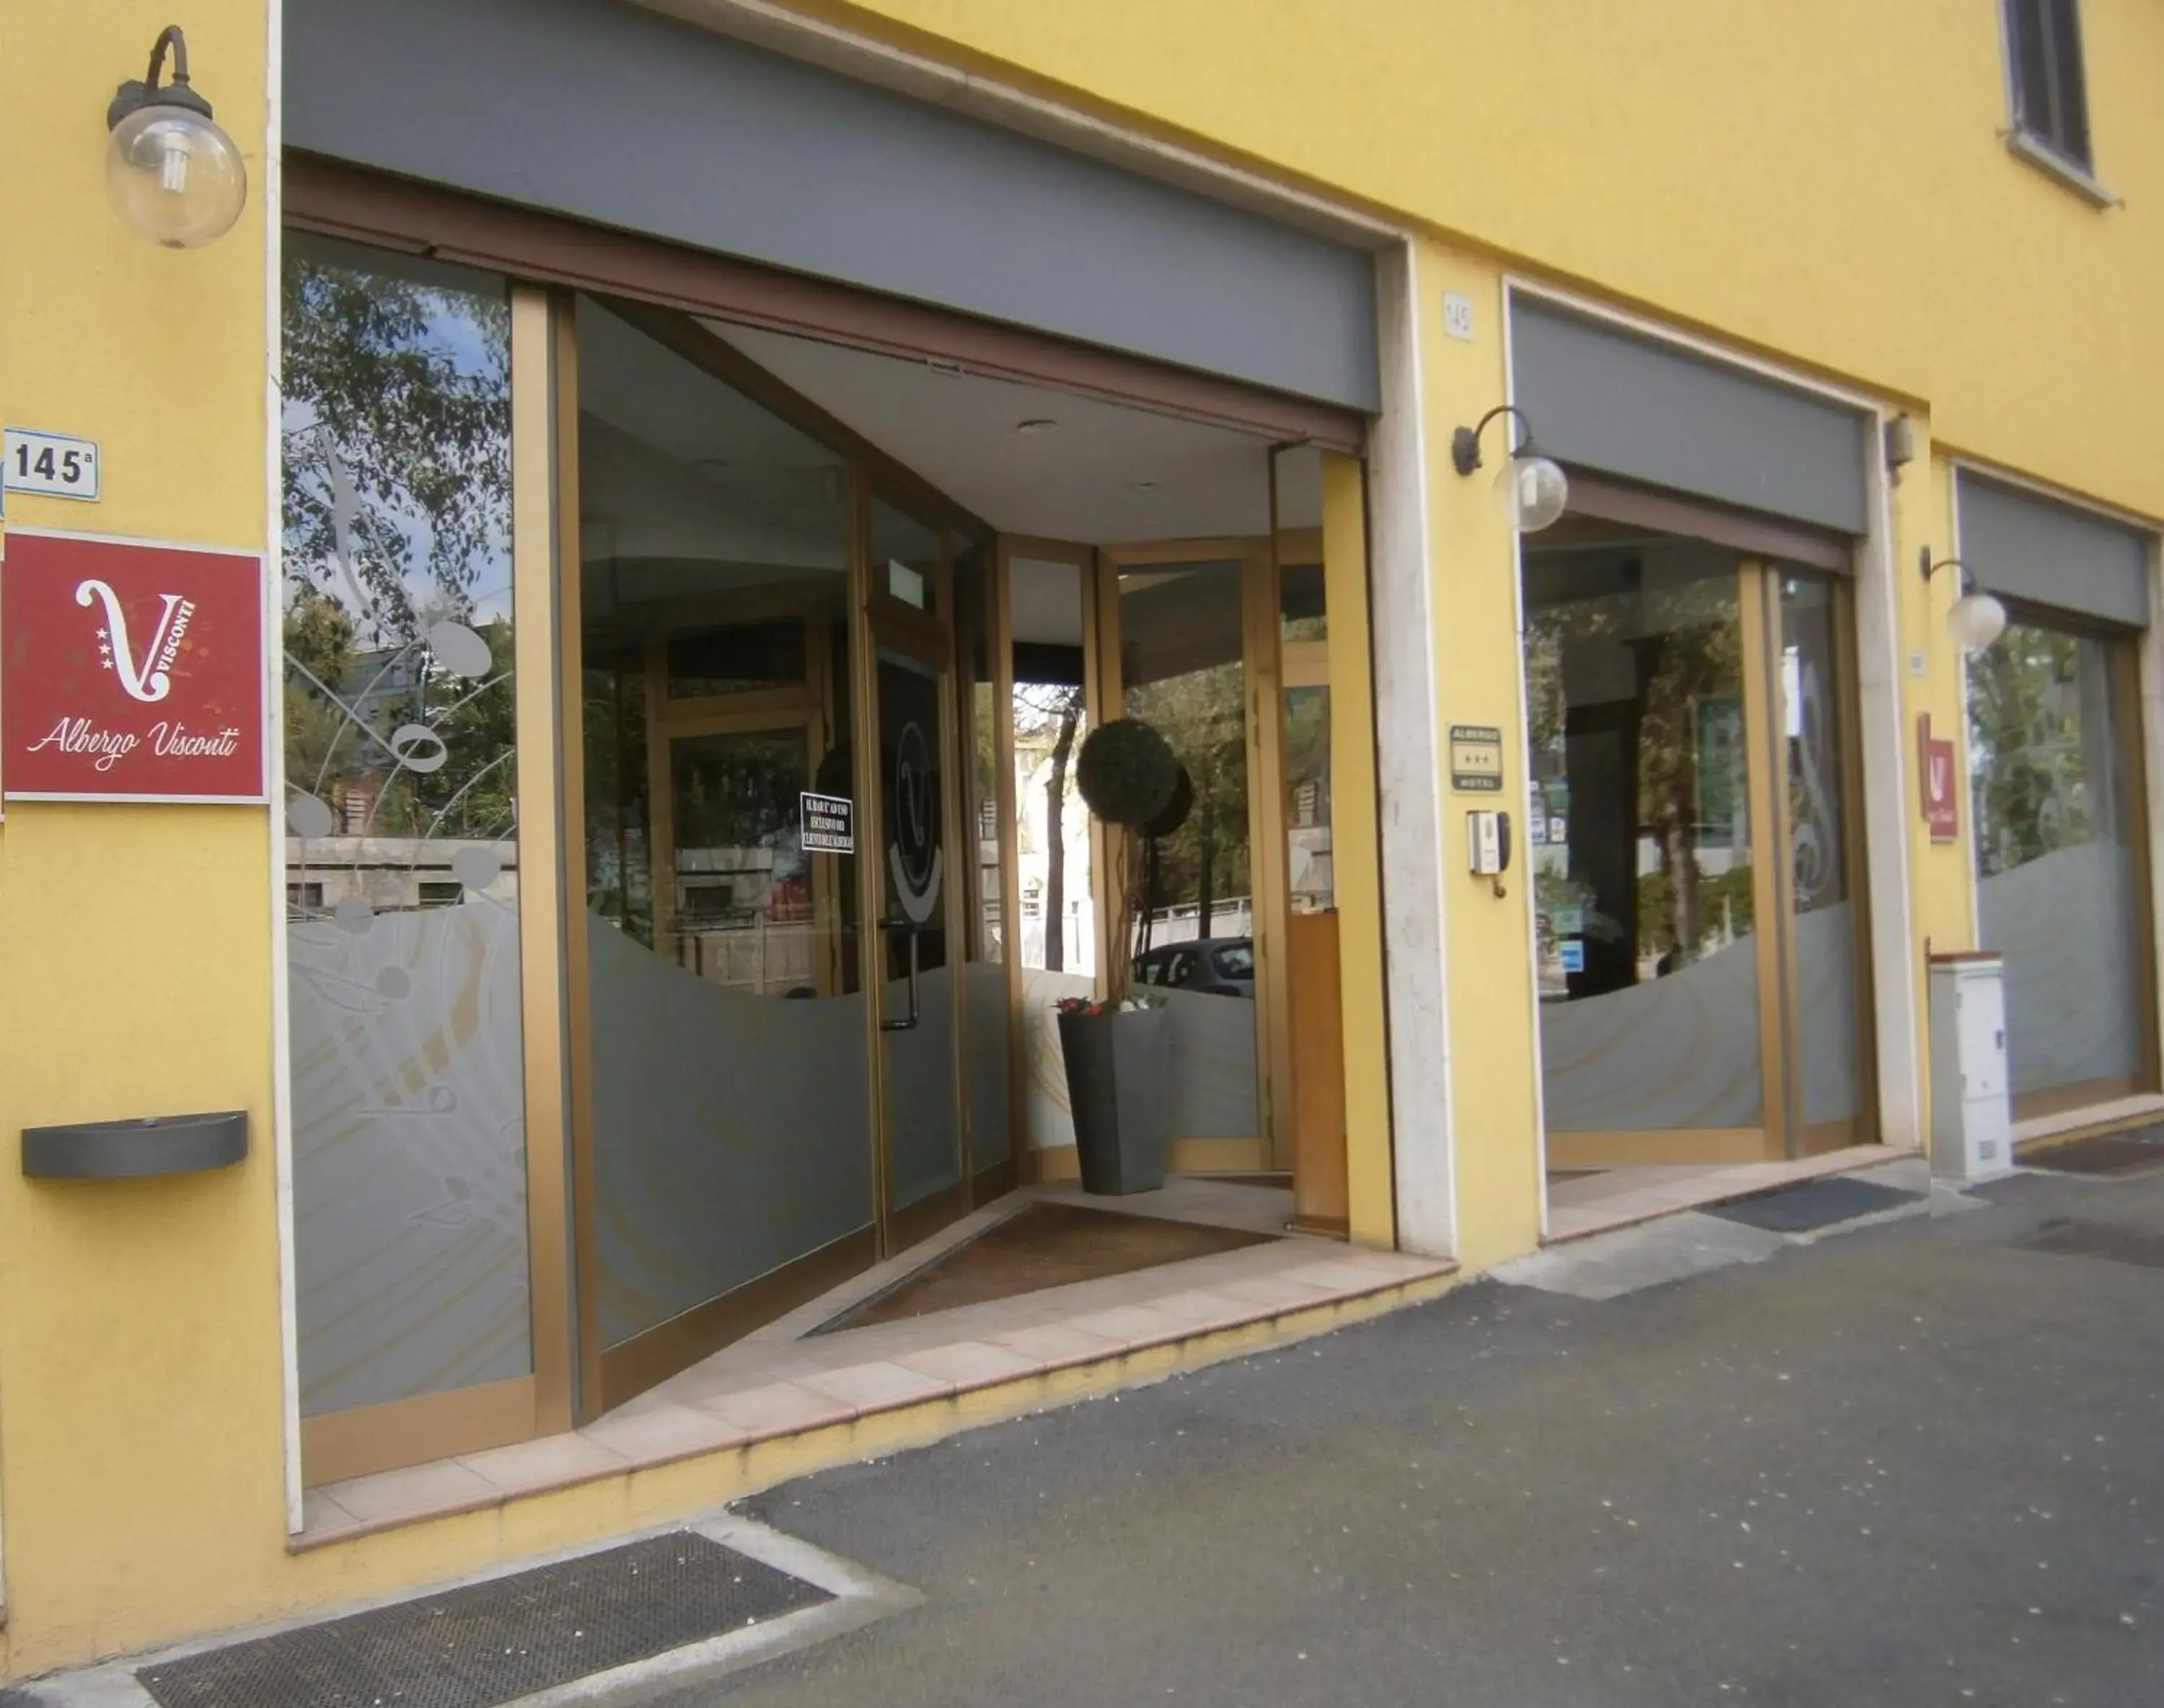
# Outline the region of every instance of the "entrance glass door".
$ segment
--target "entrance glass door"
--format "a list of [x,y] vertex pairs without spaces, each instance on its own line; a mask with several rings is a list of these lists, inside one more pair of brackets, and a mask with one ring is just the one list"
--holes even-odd
[[704,347],[690,330],[664,344],[633,312],[581,298],[577,305],[580,546],[568,621],[577,625],[567,852],[584,1402],[589,1414],[611,1407],[830,1286],[876,1257],[870,999],[864,968],[877,942],[859,928],[861,824],[804,807],[806,795],[855,802],[864,768],[852,762],[859,650],[854,618],[850,476],[843,456],[770,414],[691,357]]
[[[1136,982],[1162,991],[1172,1017],[1174,1059],[1180,1064],[1172,1088],[1172,1125],[1177,1166],[1260,1169],[1274,1165],[1266,1122],[1267,982],[1258,980],[1259,896],[1268,900],[1283,861],[1271,855],[1250,779],[1274,775],[1276,725],[1249,713],[1254,693],[1274,699],[1274,681],[1257,684],[1250,670],[1256,588],[1268,588],[1267,542],[1225,541],[1116,549],[1102,559],[1116,575],[1111,696],[1122,715],[1152,724],[1168,741],[1186,777],[1186,811],[1152,839],[1133,942],[1111,944],[1111,953],[1132,956]],[[1274,608],[1259,613],[1274,628]],[[1261,750],[1266,727],[1273,746]]]
[[903,1248],[968,1207],[957,1043],[956,887],[967,883],[955,825],[952,650],[945,595],[951,587],[942,537],[875,500],[870,592],[877,803],[876,934],[881,975],[880,1010],[887,1250]]
[[2138,1094],[2156,1085],[2146,874],[2146,832],[2141,817],[2139,660],[2134,639],[2051,612],[2018,608],[1999,640],[1968,660],[1969,733],[1982,947],[2004,956],[2011,1086],[2016,1119],[2040,1117]]
[[1543,1091],[1551,1168],[1709,1161],[1795,1155],[1867,1138],[1861,915],[1851,886],[1860,867],[1847,793],[1857,770],[1847,749],[1845,587],[1833,577],[1761,564],[1704,542],[1575,518],[1526,551],[1526,671],[1532,773],[1526,812],[1535,883]]

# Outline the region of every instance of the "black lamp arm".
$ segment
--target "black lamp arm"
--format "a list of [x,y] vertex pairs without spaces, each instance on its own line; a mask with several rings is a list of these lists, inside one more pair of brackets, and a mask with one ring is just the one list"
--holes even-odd
[[1473,426],[1456,428],[1452,436],[1452,450],[1453,463],[1459,475],[1469,475],[1482,465],[1479,439],[1488,424],[1500,417],[1509,416],[1516,422],[1521,435],[1513,455],[1528,449],[1532,443],[1531,425],[1524,413],[1515,406],[1505,403],[1489,409]]
[[[108,129],[116,126],[132,113],[153,104],[181,107],[207,118],[213,116],[210,103],[192,88],[186,39],[180,26],[168,25],[160,32],[150,53],[145,77],[142,81],[129,81],[120,84],[108,112]],[[159,81],[171,54],[171,79],[161,86]]]
[[146,87],[154,92],[159,87],[159,74],[170,49],[172,62],[172,83],[186,86],[190,81],[186,47],[183,32],[178,25],[168,25],[161,31],[152,50],[145,80]]

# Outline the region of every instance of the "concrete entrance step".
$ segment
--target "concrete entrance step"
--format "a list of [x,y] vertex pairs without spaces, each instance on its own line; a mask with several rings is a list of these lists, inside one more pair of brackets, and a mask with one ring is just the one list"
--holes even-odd
[[1295,1238],[903,1322],[801,1339],[754,1337],[574,1432],[360,1478],[307,1491],[303,1531],[288,1542],[295,1551],[365,1542],[381,1532],[493,1508],[523,1507],[601,1484],[618,1484],[633,1522],[710,1508],[804,1472],[927,1442],[984,1422],[1104,1393],[1315,1332],[1444,1291],[1458,1271],[1453,1263]]

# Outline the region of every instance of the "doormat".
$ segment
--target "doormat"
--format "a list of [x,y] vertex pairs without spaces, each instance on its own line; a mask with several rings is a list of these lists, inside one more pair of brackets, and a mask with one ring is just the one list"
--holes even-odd
[[137,1679],[162,1708],[489,1708],[833,1599],[827,1591],[691,1532],[676,1532],[554,1564],[208,1651],[137,1672]]
[[812,1335],[871,1326],[1269,1243],[1277,1235],[1040,1201],[1032,1203],[812,1331]]
[[2060,1143],[2039,1145],[2017,1149],[2016,1159],[2024,1167],[2043,1171],[2114,1178],[2130,1178],[2164,1169],[2164,1127],[2152,1126],[2098,1135]]
[[2076,1220],[2054,1220],[2045,1222],[2035,1234],[2020,1243],[2024,1248],[2049,1254],[2094,1259],[2145,1267],[2164,1268],[2164,1238],[2143,1229],[2114,1223]]
[[1187,1177],[1204,1180],[1215,1183],[1291,1190],[1295,1181],[1290,1171],[1263,1171],[1213,1174]]
[[1809,1232],[1920,1200],[1924,1194],[1842,1176],[1834,1176],[1793,1185],[1708,1208],[1704,1213],[1767,1231],[1786,1233]]

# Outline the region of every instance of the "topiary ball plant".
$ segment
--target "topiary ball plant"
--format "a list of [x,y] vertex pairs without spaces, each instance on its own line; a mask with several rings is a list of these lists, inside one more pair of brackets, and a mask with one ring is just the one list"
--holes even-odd
[[1133,828],[1146,826],[1164,812],[1177,790],[1181,768],[1168,742],[1153,726],[1136,718],[1120,718],[1100,725],[1085,739],[1076,762],[1076,786],[1093,815],[1109,823]]
[[1127,945],[1127,952],[1115,954],[1107,972],[1108,996],[1114,1009],[1126,1006],[1132,993],[1136,928],[1145,903],[1146,877],[1142,831],[1167,811],[1178,790],[1183,770],[1166,739],[1148,723],[1125,717],[1102,724],[1086,738],[1076,762],[1076,785],[1091,813],[1118,831],[1111,849],[1113,872],[1117,875],[1119,920],[1114,941]]

